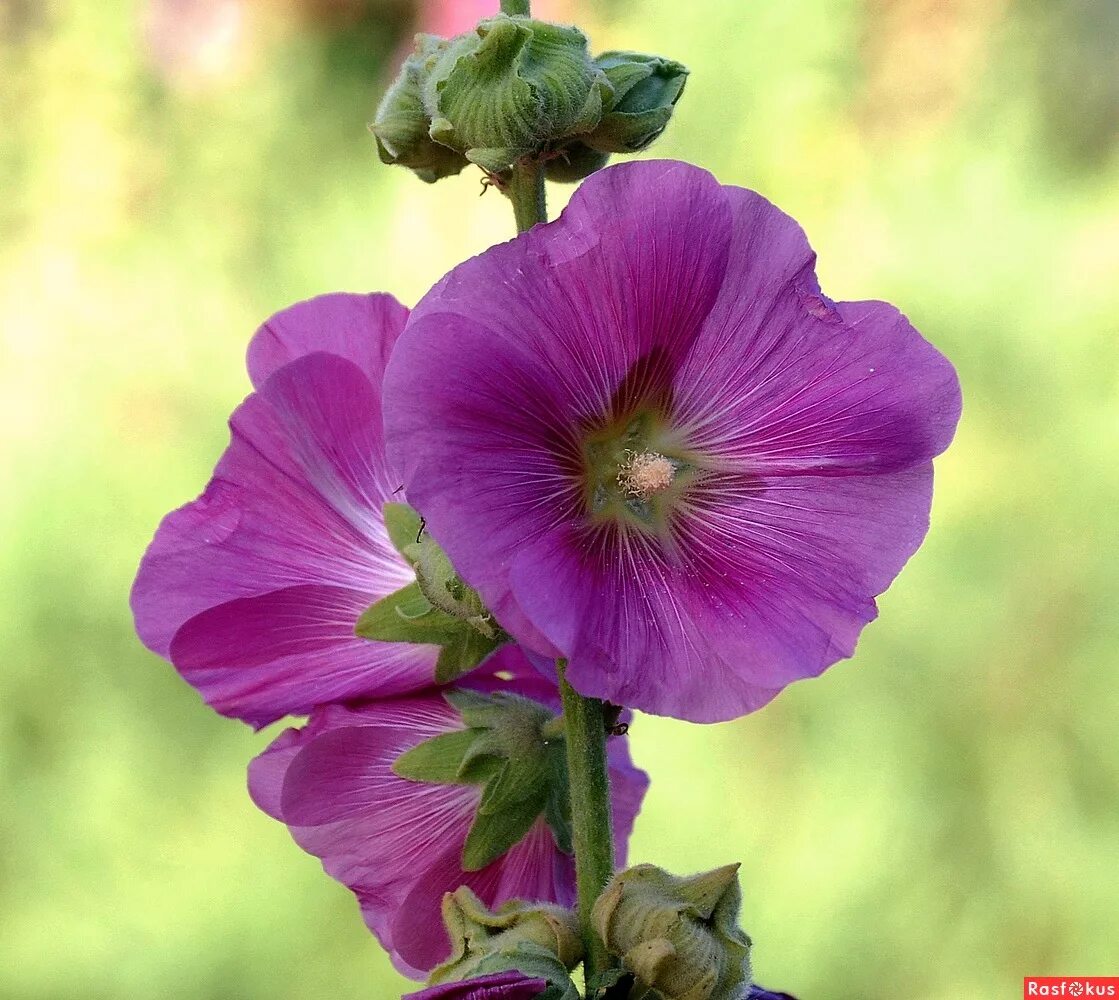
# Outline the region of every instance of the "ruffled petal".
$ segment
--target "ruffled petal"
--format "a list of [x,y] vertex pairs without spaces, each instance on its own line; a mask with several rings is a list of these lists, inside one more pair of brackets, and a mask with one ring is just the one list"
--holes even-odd
[[408,309],[390,295],[383,293],[364,294],[332,293],[298,303],[274,315],[262,325],[251,340],[247,354],[247,365],[252,384],[258,389],[277,370],[292,361],[311,353],[322,352],[338,355],[355,363],[367,376],[374,387],[379,389],[390,352],[408,317]]
[[172,660],[218,711],[261,724],[339,697],[400,692],[430,684],[436,656],[434,649],[361,641],[352,636],[357,618],[367,605],[412,581],[412,571],[388,539],[380,509],[387,498],[400,499],[384,458],[379,400],[368,378],[350,360],[317,352],[280,368],[232,415],[232,441],[203,497],[166,517],[142,562],[131,598],[138,631],[147,646]]
[[675,428],[696,451],[707,454],[720,468],[765,475],[845,475],[895,471],[931,459],[949,445],[960,415],[960,388],[954,368],[894,307],[881,302],[833,303],[821,295],[812,268],[815,258],[799,226],[758,194],[740,188],[726,188],[735,217],[730,262],[720,297],[675,379]]

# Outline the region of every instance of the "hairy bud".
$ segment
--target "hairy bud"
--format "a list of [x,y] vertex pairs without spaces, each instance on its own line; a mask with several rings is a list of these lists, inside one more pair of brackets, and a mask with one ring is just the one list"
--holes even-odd
[[495,911],[488,909],[468,887],[463,886],[444,896],[442,912],[452,949],[449,959],[433,970],[429,982],[436,985],[510,970],[547,980],[550,985],[542,996],[548,1000],[577,1000],[578,994],[567,973],[583,958],[579,925],[574,913],[556,906],[509,901]]
[[652,865],[638,865],[614,877],[594,906],[591,917],[595,928],[613,954],[619,955],[640,988],[666,1000],[739,1000],[750,979],[749,960],[750,940],[736,924],[741,901],[736,864],[690,877],[677,877]]
[[459,152],[432,140],[429,133],[431,123],[424,109],[423,94],[428,74],[448,45],[448,41],[435,35],[421,34],[416,36],[415,50],[404,63],[398,76],[383,98],[369,127],[376,140],[381,162],[407,167],[428,184],[458,173],[470,162]]
[[598,125],[612,90],[603,71],[589,57],[586,37],[575,28],[504,14],[481,21],[475,30],[452,40],[430,71],[424,90],[424,106],[431,123],[430,137],[494,174],[509,168],[522,157],[538,154],[560,141],[589,132]]

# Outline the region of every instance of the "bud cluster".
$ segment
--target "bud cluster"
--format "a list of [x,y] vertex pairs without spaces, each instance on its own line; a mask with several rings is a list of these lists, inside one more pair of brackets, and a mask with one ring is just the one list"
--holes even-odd
[[665,130],[684,85],[688,71],[680,64],[657,56],[630,52],[609,52],[592,59],[585,34],[577,29],[525,17],[502,14],[483,20],[471,31],[451,39],[425,34],[417,35],[415,49],[381,103],[371,126],[382,162],[408,167],[428,183],[458,173],[469,162],[498,177],[525,158],[538,158],[547,164],[547,177],[561,181],[578,181],[604,165],[611,153],[632,153],[644,149]]

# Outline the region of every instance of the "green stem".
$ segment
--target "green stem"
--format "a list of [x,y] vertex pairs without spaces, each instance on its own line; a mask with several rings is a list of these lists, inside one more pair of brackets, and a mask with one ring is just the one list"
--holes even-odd
[[571,801],[573,843],[575,852],[578,910],[582,926],[586,954],[585,967],[588,977],[603,973],[612,966],[612,959],[591,924],[591,908],[614,873],[614,852],[608,769],[606,753],[606,732],[603,702],[581,696],[566,682],[565,661],[557,661],[566,730],[566,743]]
[[529,0],[500,0],[500,11],[508,15],[517,15],[528,16],[530,12],[530,4]]
[[507,185],[505,192],[512,203],[518,233],[524,232],[537,223],[547,221],[543,165],[529,159],[513,164],[511,178]]

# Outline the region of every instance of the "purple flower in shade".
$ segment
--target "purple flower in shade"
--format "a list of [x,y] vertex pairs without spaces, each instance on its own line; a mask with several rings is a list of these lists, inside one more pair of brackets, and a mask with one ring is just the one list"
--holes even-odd
[[526,977],[517,972],[502,972],[479,978],[433,986],[418,992],[406,995],[402,1000],[532,1000],[545,990],[549,984],[544,980]]
[[[522,841],[481,871],[464,872],[460,859],[481,793],[480,786],[424,784],[397,777],[391,766],[401,754],[438,735],[464,728],[462,720],[436,687],[412,695],[349,706],[328,705],[315,711],[305,728],[285,730],[250,766],[249,791],[262,810],[287,824],[299,846],[322,860],[325,871],[355,892],[366,921],[403,973],[418,978],[447,957],[450,947],[439,915],[443,894],[465,884],[490,908],[513,898],[570,905],[574,900],[574,860],[559,850],[548,824],[540,817]],[[556,687],[531,669],[517,646],[505,646],[459,684],[477,691],[509,690],[559,711]],[[609,752],[619,865],[624,863],[625,846],[648,784],[647,775],[632,764],[624,738],[611,738]]]
[[334,294],[297,304],[265,322],[248,349],[248,369],[255,390],[230,419],[231,441],[202,497],[165,517],[144,557],[131,596],[138,634],[149,648],[167,658],[218,712],[261,725],[333,700],[397,694],[431,685],[438,649],[432,646],[373,642],[354,637],[355,621],[370,604],[414,580],[414,573],[387,538],[381,504],[403,500],[399,479],[385,463],[381,418],[381,382],[388,355],[405,322],[408,311],[390,296]]
[[536,228],[455,268],[419,303],[396,347],[384,382],[388,452],[433,535],[506,629],[537,655],[568,659],[568,677],[580,692],[651,712],[698,721],[720,721],[755,710],[789,684],[852,654],[858,633],[877,613],[874,597],[886,588],[927,532],[933,458],[948,445],[959,417],[960,395],[954,369],[892,306],[879,302],[834,303],[822,295],[813,272],[814,255],[796,223],[754,192],[720,185],[705,170],[662,160],[614,166],[587,179],[559,220]]
[[756,985],[751,985],[744,999],[745,1000],[797,1000],[791,995],[786,993],[770,991]]

